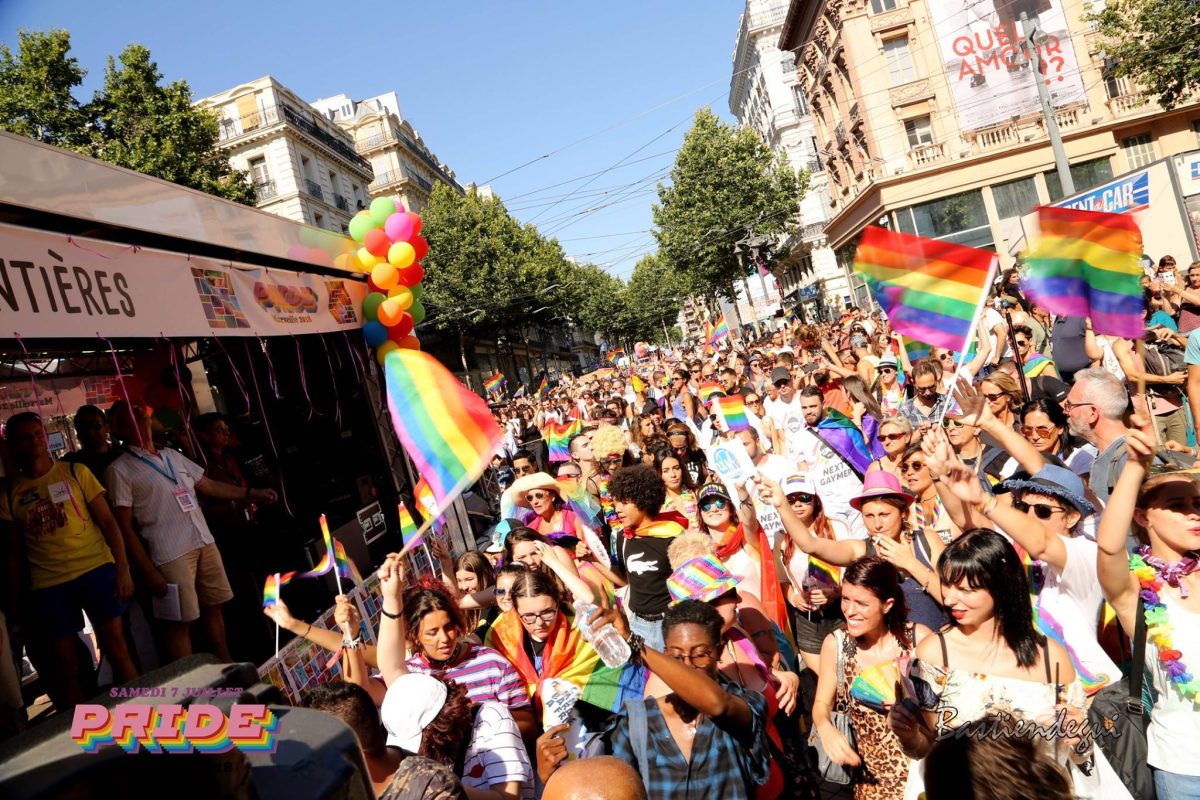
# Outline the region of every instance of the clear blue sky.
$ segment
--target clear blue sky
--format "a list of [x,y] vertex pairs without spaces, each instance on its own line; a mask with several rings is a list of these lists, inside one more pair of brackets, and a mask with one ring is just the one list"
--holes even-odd
[[[499,2],[434,0],[423,3],[208,0],[198,3],[139,0],[0,0],[0,40],[14,47],[17,29],[65,28],[72,34],[73,54],[89,72],[83,89],[87,97],[100,82],[107,57],[133,41],[148,46],[167,80],[187,79],[198,99],[269,73],[307,100],[345,92],[359,98],[396,90],[404,113],[436,155],[456,172],[460,182],[492,183],[515,216],[557,236],[569,254],[627,277],[638,257],[654,248],[649,231],[656,176],[666,175],[695,109],[706,104],[728,121],[727,97],[732,55],[742,3],[738,0],[652,0],[608,2],[577,0]],[[620,164],[624,165],[596,178],[547,187]],[[546,153],[553,155],[505,176],[496,177]]]

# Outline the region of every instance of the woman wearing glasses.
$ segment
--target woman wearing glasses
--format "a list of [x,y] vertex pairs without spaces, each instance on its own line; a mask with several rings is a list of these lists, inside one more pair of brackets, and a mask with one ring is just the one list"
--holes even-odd
[[1042,376],[1059,377],[1054,362],[1048,357],[1036,351],[1033,330],[1027,325],[1015,325],[1012,330],[1013,334],[1013,339],[1024,375],[1029,378]]
[[872,462],[867,471],[884,470],[900,478],[900,459],[912,438],[913,428],[912,423],[906,418],[902,416],[887,418],[880,426],[877,439],[884,449],[884,455]]
[[899,365],[896,357],[888,353],[880,358],[877,367],[877,377],[871,388],[871,394],[878,404],[880,411],[878,418],[886,417],[899,412],[900,407],[905,399],[904,387],[899,380]]
[[939,485],[934,480],[921,444],[909,446],[901,457],[900,466],[900,480],[916,499],[910,510],[913,530],[924,532],[930,545],[930,562],[934,562],[946,545],[960,534],[960,529],[953,521],[939,493]]
[[[1096,453],[1094,446],[1087,444],[1078,447],[1070,436],[1068,419],[1062,408],[1054,399],[1039,398],[1026,404],[1021,411],[1021,433],[1042,456],[1059,460],[1073,472],[1086,480]],[[1020,468],[1015,458],[1010,458],[1001,471],[1001,477],[1010,477]]]

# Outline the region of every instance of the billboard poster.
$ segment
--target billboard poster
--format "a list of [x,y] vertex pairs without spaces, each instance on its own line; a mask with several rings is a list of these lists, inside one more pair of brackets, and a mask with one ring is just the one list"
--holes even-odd
[[961,129],[967,131],[1007,123],[1014,117],[1036,112],[1040,109],[1029,43],[1023,34],[1020,19],[1021,11],[1028,15],[1044,73],[1039,79],[1046,81],[1054,108],[1085,100],[1085,91],[1060,0],[930,0],[929,6],[947,79],[951,87]]

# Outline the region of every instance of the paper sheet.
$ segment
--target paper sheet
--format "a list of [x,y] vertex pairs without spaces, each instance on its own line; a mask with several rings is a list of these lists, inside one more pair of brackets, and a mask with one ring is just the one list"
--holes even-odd
[[178,584],[168,583],[164,597],[153,597],[153,612],[156,619],[167,621],[181,621],[181,610]]

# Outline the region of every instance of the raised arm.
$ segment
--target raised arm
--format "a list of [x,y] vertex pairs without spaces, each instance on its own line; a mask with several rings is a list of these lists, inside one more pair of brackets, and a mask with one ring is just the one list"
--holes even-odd
[[1045,459],[1027,439],[1010,427],[997,420],[991,412],[981,393],[965,377],[960,377],[955,389],[954,395],[962,410],[955,418],[968,425],[975,426],[995,438],[1002,448],[1017,460],[1021,467],[1032,475],[1045,466]]
[[582,601],[599,605],[599,600],[596,590],[579,576],[577,571],[567,568],[561,555],[556,547],[540,542],[535,542],[535,548],[541,557],[542,563],[554,573],[563,583],[576,601]]
[[406,631],[403,615],[402,595],[403,581],[403,570],[398,554],[388,554],[378,573],[381,582],[380,589],[383,602],[379,628],[377,652],[378,665],[386,684],[390,685],[399,676],[408,672],[405,662],[405,652]]
[[977,375],[988,362],[991,354],[992,346],[992,337],[985,331],[981,329],[977,331],[976,343],[976,354],[965,366],[972,376]]
[[1137,609],[1138,591],[1137,580],[1130,570],[1126,545],[1139,491],[1155,452],[1155,441],[1152,434],[1146,432],[1144,417],[1138,415],[1132,419],[1141,429],[1127,431],[1125,442],[1129,458],[1110,495],[1097,531],[1098,559],[1097,569],[1099,581],[1106,599],[1115,611],[1124,630],[1132,632]]
[[776,509],[790,538],[802,552],[816,557],[834,566],[847,566],[856,559],[866,554],[865,542],[861,540],[831,540],[814,536],[808,526],[800,520],[787,502],[778,483],[761,474],[754,478],[757,485],[759,498]]

